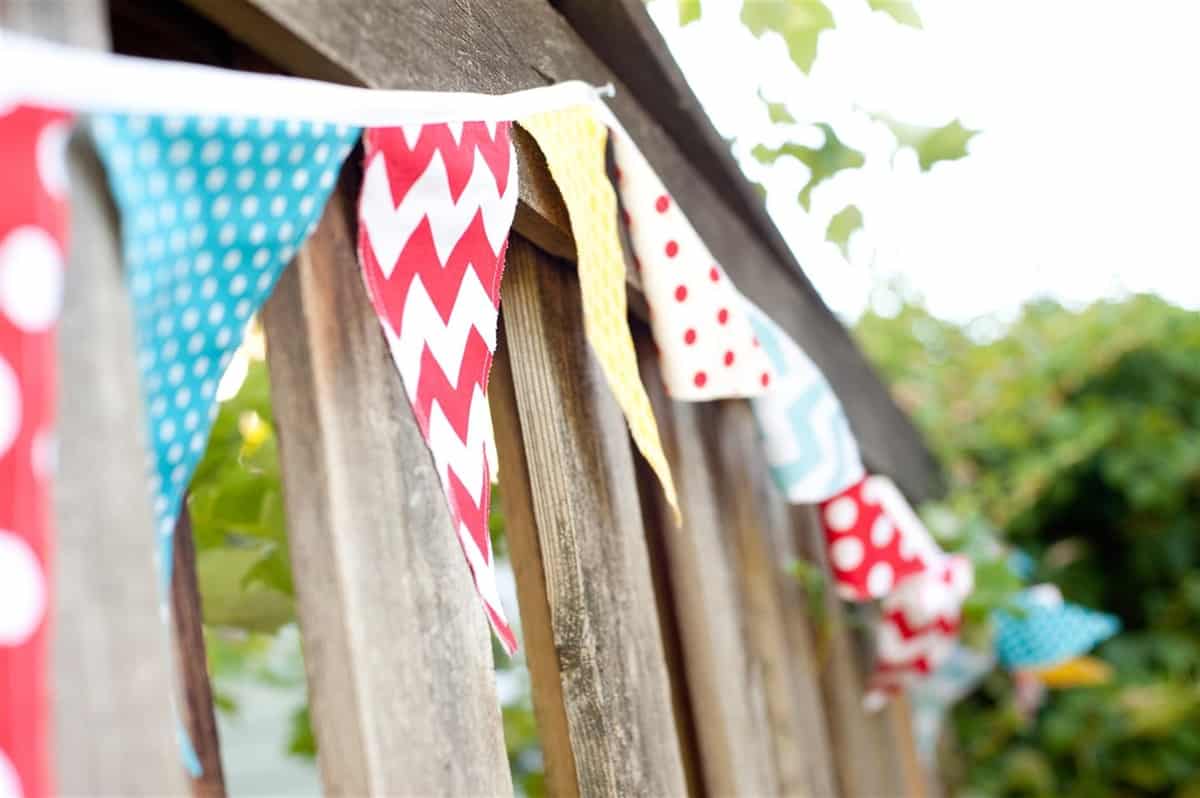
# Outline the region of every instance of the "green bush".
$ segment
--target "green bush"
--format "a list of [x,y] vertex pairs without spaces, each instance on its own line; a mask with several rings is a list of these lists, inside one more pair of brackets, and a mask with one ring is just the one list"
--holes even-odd
[[1010,326],[960,326],[934,318],[917,304],[907,303],[894,317],[868,313],[856,327],[857,338],[888,378],[895,397],[918,423],[945,468],[948,490],[945,500],[924,510],[950,547],[979,548],[993,532],[1035,557],[1035,581],[1057,582],[1068,599],[1119,615],[1126,631],[1097,650],[1116,670],[1111,685],[1053,692],[1045,708],[1028,720],[1013,707],[1010,678],[998,672],[954,712],[958,756],[952,757],[946,773],[959,794],[998,796],[1200,796],[1200,317],[1154,297],[1138,296],[1119,302],[1100,302],[1077,312],[1044,300],[1028,305]]

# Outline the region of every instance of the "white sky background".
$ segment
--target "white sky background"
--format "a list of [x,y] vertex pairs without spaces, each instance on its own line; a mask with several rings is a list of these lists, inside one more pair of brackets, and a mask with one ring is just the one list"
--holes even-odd
[[[912,29],[869,9],[866,0],[826,0],[838,27],[822,34],[812,74],[806,76],[791,63],[781,37],[771,34],[758,41],[738,22],[741,0],[703,0],[701,20],[680,29],[674,0],[655,0],[649,8],[698,96],[749,176],[767,186],[769,211],[828,304],[848,321],[857,318],[872,300],[872,287],[897,276],[938,315],[964,322],[987,314],[1007,318],[1026,300],[1044,294],[1074,305],[1133,292],[1154,292],[1186,307],[1200,307],[1200,101],[1196,84],[1200,71],[1200,4],[1189,0],[1146,0],[1140,4],[1099,0],[917,0],[924,29]],[[829,121],[843,142],[865,153],[865,168],[841,173],[813,190],[811,215],[796,200],[808,169],[790,157],[764,167],[749,154],[755,143],[777,146],[790,138],[817,147],[823,139],[814,121]],[[871,122],[862,111],[885,112],[901,121],[938,127],[958,116],[967,127],[984,131],[970,142],[968,156],[921,173],[911,149],[890,157],[894,139],[884,124]],[[850,202],[861,207],[865,228],[851,237],[849,260],[823,236],[830,218]],[[780,129],[769,122],[758,89],[771,101],[784,102],[800,124]],[[874,300],[886,306],[886,290]]]

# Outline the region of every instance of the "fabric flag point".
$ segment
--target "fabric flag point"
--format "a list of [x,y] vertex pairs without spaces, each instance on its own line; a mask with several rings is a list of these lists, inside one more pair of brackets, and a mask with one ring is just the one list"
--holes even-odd
[[865,700],[868,708],[886,703],[886,696],[929,677],[951,656],[957,644],[963,603],[973,587],[973,567],[968,559],[960,555],[941,555],[920,573],[906,580],[887,595],[881,603],[881,616],[876,629],[876,645],[877,657],[870,690]]
[[763,395],[776,377],[775,370],[757,341],[743,308],[742,298],[628,134],[618,128],[612,131],[617,186],[630,241],[640,267],[641,285],[651,312],[651,327],[661,356],[663,377],[668,393],[677,400],[698,401]]
[[359,257],[366,285],[421,431],[432,454],[450,509],[455,529],[490,624],[508,653],[514,653],[518,643],[503,611],[496,586],[488,523],[494,444],[486,393],[496,340],[504,255],[517,201],[517,169],[507,124],[464,123],[369,129],[364,134],[365,170],[359,205]]
[[830,565],[839,595],[852,602],[883,598],[914,576],[922,573],[941,556],[940,551],[893,483],[885,477],[872,476],[864,478],[820,505],[820,516],[825,533]]
[[61,111],[19,105],[0,109],[0,174],[4,175],[7,190],[0,195],[0,486],[0,609],[0,795],[39,798],[52,794],[48,657],[53,537],[49,490],[54,466],[54,411],[56,400],[56,325],[61,305],[67,249],[68,208],[65,151],[69,116]]
[[605,169],[607,131],[590,107],[581,106],[558,111],[539,113],[519,119],[519,124],[536,139],[567,207],[576,246],[584,314],[585,333],[628,424],[637,447],[657,476],[678,524],[682,520],[669,465],[662,448],[655,417],[639,375],[635,350],[628,325],[625,264],[616,227],[617,201]]
[[858,447],[841,404],[820,370],[790,337],[749,300],[742,299],[742,306],[762,351],[772,366],[775,375],[769,379],[770,390],[752,400],[752,407],[764,444],[773,480],[790,503],[815,503],[830,499],[864,478],[865,474]]
[[1021,616],[999,609],[993,615],[996,626],[996,650],[1001,664],[1010,669],[1023,669],[1050,666],[1081,656],[1119,631],[1121,622],[1115,616],[1091,610],[1062,600],[1056,588],[1051,585],[1037,585],[1017,595],[1014,602]]

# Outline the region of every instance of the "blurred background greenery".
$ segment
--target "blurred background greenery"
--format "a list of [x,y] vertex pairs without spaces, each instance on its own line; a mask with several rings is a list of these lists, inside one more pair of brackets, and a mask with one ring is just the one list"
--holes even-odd
[[[945,547],[968,553],[976,563],[978,587],[968,606],[968,640],[987,645],[989,613],[1018,587],[1001,543],[1019,548],[1033,557],[1036,581],[1056,582],[1067,599],[1120,616],[1125,630],[1097,652],[1116,672],[1111,684],[1052,692],[1046,706],[1030,716],[1017,711],[1009,675],[995,671],[975,694],[955,708],[941,768],[950,794],[989,796],[1161,796],[1200,798],[1200,413],[1200,317],[1153,296],[1133,295],[1080,307],[1036,299],[1008,316],[951,321],[931,313],[909,283],[876,277],[868,310],[853,323],[853,333],[924,434],[945,470],[945,498],[920,509]],[[193,522],[212,676],[217,696],[230,792],[319,794],[294,608],[275,436],[261,335],[255,329],[232,370],[207,453],[193,480],[188,506]],[[840,173],[863,168],[863,154],[839,139],[833,120],[799,124],[785,105],[758,96],[775,130],[770,141],[738,142],[760,164],[770,169],[793,160],[809,171],[796,203],[802,214],[811,211],[812,190]],[[496,650],[497,677],[514,780],[521,795],[543,795],[542,766],[524,661]],[[753,36],[780,35],[797,67],[807,72],[819,57],[818,39],[836,20],[817,0],[755,0],[742,6],[741,21]],[[867,107],[854,111],[889,130],[892,152],[911,150],[922,172],[968,157],[973,132],[956,119],[939,126],[914,125]],[[830,214],[824,236],[843,251],[865,220],[855,203]],[[492,526],[505,601],[515,607],[502,530],[502,496],[495,496]],[[922,21],[909,3],[860,0],[901,26],[918,29]],[[707,12],[697,0],[680,0],[676,9],[682,24]],[[798,567],[807,582],[820,578]]]

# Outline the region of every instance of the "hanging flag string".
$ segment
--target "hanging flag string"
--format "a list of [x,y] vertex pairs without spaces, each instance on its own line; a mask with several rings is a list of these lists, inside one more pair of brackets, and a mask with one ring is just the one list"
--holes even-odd
[[287,119],[302,122],[320,122],[357,127],[374,127],[466,121],[503,122],[533,114],[595,103],[599,97],[612,94],[612,86],[596,87],[581,81],[571,81],[499,95],[474,93],[368,89],[294,77],[255,73],[177,62],[131,57],[71,47],[0,31],[0,106],[26,101],[45,107],[68,108],[76,112],[144,113]]

